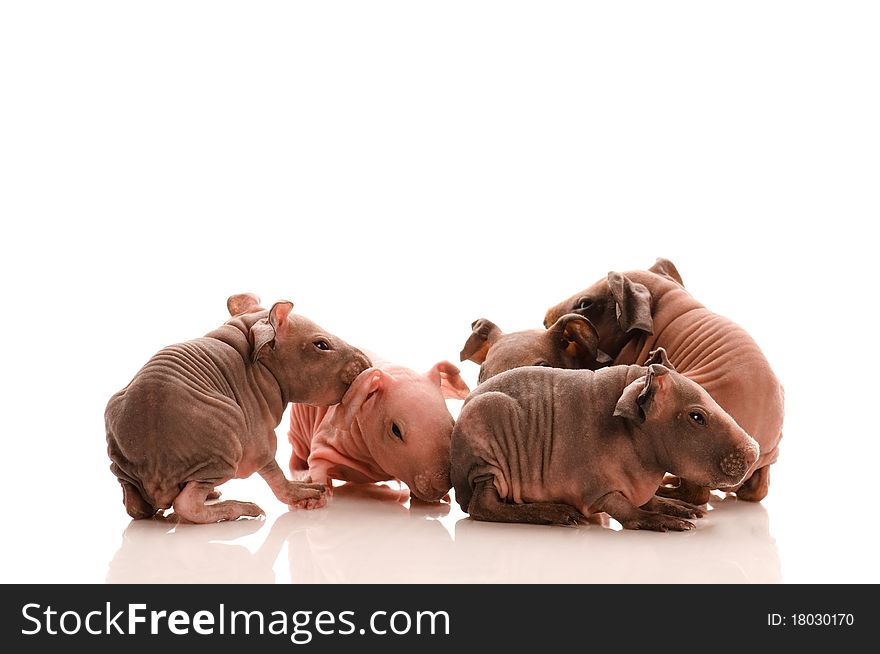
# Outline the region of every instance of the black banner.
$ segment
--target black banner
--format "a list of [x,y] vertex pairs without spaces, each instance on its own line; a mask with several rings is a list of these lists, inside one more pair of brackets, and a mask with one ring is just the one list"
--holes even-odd
[[6,585],[2,597],[2,644],[38,647],[44,652],[82,645],[90,652],[117,651],[129,645],[159,646],[164,651],[193,651],[193,647],[229,648],[258,647],[260,651],[328,651],[361,646],[397,651],[439,652],[491,643],[492,649],[539,647],[567,643],[586,649],[598,643],[679,647],[699,644],[714,649],[783,646],[806,643],[817,646],[850,646],[878,633],[876,586],[800,585],[776,586],[662,585],[243,585]]

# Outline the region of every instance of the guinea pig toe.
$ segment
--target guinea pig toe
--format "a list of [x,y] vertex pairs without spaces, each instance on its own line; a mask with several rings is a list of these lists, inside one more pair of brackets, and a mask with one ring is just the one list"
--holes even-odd
[[264,510],[261,507],[254,503],[248,502],[235,502],[233,503],[238,510],[238,514],[234,519],[238,517],[250,517],[255,518],[266,515]]
[[673,503],[674,513],[669,511],[669,515],[686,518],[703,518],[706,512],[700,507],[683,501],[675,500],[668,500]]
[[569,524],[572,526],[578,526],[588,524],[587,518],[583,515],[578,512],[577,514],[573,515],[569,518]]
[[546,523],[560,526],[573,527],[582,524],[586,519],[584,515],[574,507],[563,504],[551,504],[542,508]]
[[313,498],[296,501],[288,504],[288,509],[293,510],[299,509],[310,510],[326,507],[328,499],[326,494],[318,498]]
[[694,506],[688,510],[690,514],[685,517],[700,519],[705,517],[706,513],[703,509],[699,507]]
[[681,518],[701,518],[705,515],[705,511],[698,506],[680,500],[656,497],[648,505],[649,509],[666,515]]
[[289,482],[284,492],[278,495],[279,498],[290,506],[303,501],[314,500],[318,500],[326,496],[326,486],[322,484],[307,483],[299,482]]
[[652,514],[643,515],[631,521],[624,522],[623,525],[625,529],[638,529],[658,531],[662,532],[673,531],[685,531],[695,529],[695,525],[689,521],[665,514],[656,513]]
[[663,516],[664,520],[663,521],[664,531],[687,531],[695,529],[696,527],[693,523],[687,520],[677,518],[669,516]]

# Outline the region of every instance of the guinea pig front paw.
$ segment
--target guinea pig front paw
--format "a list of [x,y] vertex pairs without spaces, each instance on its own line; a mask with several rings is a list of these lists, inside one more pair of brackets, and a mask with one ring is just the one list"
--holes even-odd
[[641,507],[644,510],[681,518],[703,518],[706,512],[700,507],[681,501],[672,499],[668,499],[655,496],[647,503]]
[[709,502],[710,496],[710,489],[701,487],[682,481],[679,486],[674,487],[664,486],[658,487],[656,494],[665,498],[681,501],[693,505],[703,505]]
[[326,502],[327,486],[322,484],[288,481],[281,492],[276,494],[281,501],[285,502],[288,506],[299,505],[301,502],[323,500]]
[[237,519],[241,517],[247,517],[256,518],[261,516],[265,516],[265,511],[257,504],[249,502],[234,502],[235,505],[240,513],[234,518],[230,517],[229,519]]
[[319,498],[299,500],[288,504],[288,508],[291,510],[300,509],[310,510],[315,509],[322,508],[327,505],[328,498],[326,493]]

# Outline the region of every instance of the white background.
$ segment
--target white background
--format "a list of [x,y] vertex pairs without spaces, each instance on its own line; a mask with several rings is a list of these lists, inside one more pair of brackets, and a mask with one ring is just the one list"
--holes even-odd
[[[443,2],[228,3],[211,2],[5,2],[0,10],[0,213],[2,220],[2,492],[5,508],[0,535],[0,580],[5,581],[627,581],[880,581],[874,501],[878,456],[876,221],[880,212],[880,12],[872,2],[604,3]],[[721,501],[694,533],[668,534],[477,524],[457,510],[427,512],[363,491],[341,491],[324,511],[287,513],[258,477],[226,484],[226,496],[259,501],[269,514],[265,521],[185,528],[129,522],[105,455],[104,404],[161,346],[202,335],[224,321],[227,295],[253,290],[267,302],[289,297],[303,314],[355,344],[422,371],[443,357],[455,361],[474,319],[487,316],[508,331],[540,326],[545,309],[614,270],[645,268],[659,255],[674,260],[695,297],[746,327],[761,345],[787,390],[785,437],[768,499],[760,506]],[[476,365],[464,363],[468,383],[476,382]],[[282,437],[279,460],[290,454]]]

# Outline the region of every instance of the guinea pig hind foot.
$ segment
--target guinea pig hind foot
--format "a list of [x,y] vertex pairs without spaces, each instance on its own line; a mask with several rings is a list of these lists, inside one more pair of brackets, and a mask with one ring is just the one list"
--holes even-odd
[[174,513],[180,517],[182,521],[200,524],[204,524],[232,520],[236,520],[241,517],[257,517],[261,515],[265,515],[262,509],[254,503],[229,500],[211,504],[205,504],[208,495],[214,492],[212,483],[208,482],[190,481],[174,500],[173,505]]
[[590,508],[595,511],[603,511],[607,513],[613,518],[620,522],[624,529],[637,529],[659,531],[663,532],[670,531],[685,531],[694,529],[695,525],[689,521],[665,514],[647,510],[633,506],[622,493],[616,491],[607,494],[601,498]]
[[577,509],[570,505],[558,503],[535,503],[515,504],[502,501],[491,479],[477,483],[468,510],[471,517],[478,520],[500,522],[569,526],[574,526],[587,523],[587,518]]

